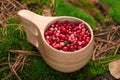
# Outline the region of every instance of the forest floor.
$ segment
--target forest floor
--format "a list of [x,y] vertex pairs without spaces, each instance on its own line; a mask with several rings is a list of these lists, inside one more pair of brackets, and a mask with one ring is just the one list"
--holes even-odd
[[[120,57],[120,1],[118,0],[65,0],[1,0],[0,3],[0,79],[3,80],[56,80],[116,80],[115,78],[111,76],[109,72],[108,65],[112,60],[119,59]],[[27,41],[25,33],[19,18],[18,19],[17,12],[22,9],[27,9],[44,16],[71,16],[76,17],[82,19],[88,23],[92,28],[94,33],[95,47],[94,52],[92,55],[90,60],[82,69],[72,73],[63,73],[55,70],[48,66],[44,61],[36,48]]]

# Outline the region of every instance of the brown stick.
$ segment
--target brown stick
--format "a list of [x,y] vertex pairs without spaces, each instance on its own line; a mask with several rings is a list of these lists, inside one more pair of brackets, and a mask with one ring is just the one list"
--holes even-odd
[[8,50],[8,52],[16,53],[21,54],[30,55],[41,56],[35,53],[39,53],[37,52],[29,51],[19,50]]

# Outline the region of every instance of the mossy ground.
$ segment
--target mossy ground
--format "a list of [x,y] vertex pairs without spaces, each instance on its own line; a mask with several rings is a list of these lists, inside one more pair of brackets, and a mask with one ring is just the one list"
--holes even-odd
[[[114,56],[111,56],[102,60],[101,61],[101,62],[106,63],[101,66],[100,61],[91,61],[91,59],[86,66],[80,70],[72,73],[65,73],[59,72],[49,67],[44,61],[41,57],[33,56],[28,56],[29,59],[31,59],[31,62],[28,63],[31,65],[25,65],[22,71],[19,71],[18,73],[22,80],[94,80],[96,76],[98,76],[104,73],[108,72],[108,70],[107,65],[109,61],[118,57],[120,57],[118,55]],[[4,58],[4,62],[7,62],[8,53],[7,50],[20,50],[24,48],[24,50],[31,51],[37,51],[37,49],[27,41],[26,36],[22,28],[19,29],[18,26],[8,26],[5,28],[5,32],[3,32],[3,28],[1,26],[0,29],[0,59]],[[90,24],[93,29],[96,28],[98,20],[99,21],[103,21],[104,18],[102,17],[96,21],[96,19],[83,11],[76,7],[71,4],[63,2],[63,0],[56,0],[56,6],[55,11],[57,16],[72,16],[80,18],[84,20]],[[111,6],[111,8],[109,11],[109,13],[113,18],[116,22],[120,23],[120,13],[119,8],[120,8],[119,4],[120,4],[119,0],[100,0],[103,2]],[[49,0],[33,0],[32,4],[33,3],[36,4],[40,2],[45,5],[49,6]],[[12,19],[8,20],[8,24],[16,24],[20,23],[19,19],[15,18],[17,19]],[[0,72],[0,79],[6,76],[10,70],[8,68],[7,70],[3,71]],[[41,13],[42,9],[41,8],[37,8],[39,9],[35,10],[36,13]],[[15,80],[17,79],[15,75],[14,75],[8,80]],[[28,0],[20,0],[23,2],[21,3],[26,3],[30,1]],[[104,70],[103,65],[105,66],[105,68]],[[99,10],[98,11],[97,9],[98,13],[100,13]],[[2,35],[5,33],[7,35]],[[18,55],[14,55],[12,56],[16,56]],[[99,18],[98,15],[97,17]],[[1,65],[0,68],[2,67]]]
[[120,10],[120,1],[118,0],[113,0],[115,1],[111,0],[100,0],[103,2],[106,4],[107,4],[111,7],[109,11],[109,15],[111,15],[115,21],[119,24],[120,24],[120,12],[119,14]]

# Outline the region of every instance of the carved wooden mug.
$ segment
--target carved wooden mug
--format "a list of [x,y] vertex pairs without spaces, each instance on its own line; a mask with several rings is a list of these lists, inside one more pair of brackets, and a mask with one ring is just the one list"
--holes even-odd
[[[93,32],[90,26],[84,21],[80,19],[73,17],[67,16],[51,17],[45,17],[34,13],[28,10],[20,10],[18,13],[18,15],[20,18],[23,24],[23,26],[25,30],[27,37],[28,41],[36,47],[40,52],[40,53],[42,56],[44,60],[48,65],[56,70],[67,73],[76,71],[82,68],[89,60],[92,54],[94,46]],[[72,52],[66,52],[59,50],[55,49],[48,44],[45,39],[44,34],[45,30],[50,26],[50,24],[54,23],[58,20],[62,22],[64,22],[66,20],[71,21],[69,22],[81,21],[87,25],[87,26],[90,31],[91,35],[91,39],[89,43],[83,48],[79,50]]]

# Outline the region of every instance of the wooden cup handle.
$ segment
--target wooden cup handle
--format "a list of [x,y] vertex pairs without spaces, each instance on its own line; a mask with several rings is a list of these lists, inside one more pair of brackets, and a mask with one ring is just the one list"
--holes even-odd
[[18,13],[18,15],[21,20],[23,24],[23,26],[25,29],[25,31],[27,35],[28,41],[38,48],[38,44],[39,40],[38,42],[38,36],[40,36],[40,34],[43,38],[44,34],[43,36],[44,32],[44,31],[49,22],[50,22],[58,18],[59,17],[46,17],[36,14],[35,13],[28,10],[20,10]]
[[[40,16],[30,11],[26,10],[20,10],[18,13],[18,15],[21,20],[26,33],[28,41],[32,44],[37,48],[38,48],[38,38],[39,30],[36,23],[34,22],[37,18],[37,16]],[[31,19],[32,19],[32,20],[31,21]]]

